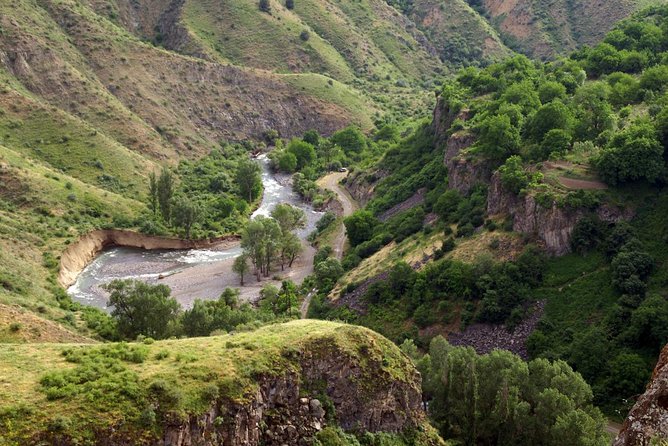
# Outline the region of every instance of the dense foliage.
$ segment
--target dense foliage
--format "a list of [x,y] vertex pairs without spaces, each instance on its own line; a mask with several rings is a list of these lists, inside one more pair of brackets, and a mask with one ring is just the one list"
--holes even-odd
[[423,377],[425,397],[429,402],[429,414],[445,439],[454,439],[462,444],[507,445],[541,445],[566,444],[576,446],[606,445],[610,442],[604,430],[605,419],[599,410],[592,406],[592,390],[582,377],[563,361],[552,362],[542,359],[527,362],[507,351],[495,351],[487,355],[478,356],[472,348],[452,347],[440,336],[431,341],[428,355],[421,356],[412,341],[406,341],[401,348],[416,361]]

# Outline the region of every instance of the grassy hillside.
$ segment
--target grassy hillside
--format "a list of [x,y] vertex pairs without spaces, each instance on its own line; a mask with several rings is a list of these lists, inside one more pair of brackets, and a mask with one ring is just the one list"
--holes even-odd
[[[302,375],[302,361],[327,362],[329,354],[337,356],[340,365],[354,369],[361,388],[373,399],[380,388],[386,394],[382,383],[414,390],[416,373],[412,362],[389,341],[366,329],[328,322],[296,321],[285,324],[268,326],[256,331],[204,338],[98,346],[76,344],[0,345],[0,373],[4,384],[0,392],[0,439],[5,444],[23,444],[38,438],[73,442],[91,440],[107,431],[113,440],[125,439],[133,444],[146,444],[158,438],[170,423],[208,413],[221,402],[230,409],[253,401],[262,382],[277,380],[276,388],[287,393],[280,399],[286,404],[294,404],[291,393],[282,387],[280,379],[291,381],[300,389],[299,396],[319,397],[325,405],[330,424],[334,424],[337,416],[327,404],[329,394],[348,390],[330,388],[335,382],[309,382],[306,374]],[[235,421],[220,419],[219,427]],[[271,417],[273,413],[270,409],[265,416]],[[272,404],[269,396],[265,404]]]
[[496,0],[483,0],[472,2],[478,9],[498,30],[509,47],[533,57],[545,59],[573,50],[582,45],[593,45],[599,42],[617,22],[645,6],[666,3],[662,0],[618,0],[599,2],[588,0],[571,1],[567,0],[516,0],[512,1]]

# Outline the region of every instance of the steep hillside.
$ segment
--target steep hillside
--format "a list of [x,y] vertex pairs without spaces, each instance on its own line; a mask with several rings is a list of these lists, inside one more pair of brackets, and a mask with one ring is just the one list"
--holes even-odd
[[463,0],[414,0],[409,16],[424,32],[439,51],[439,55],[444,62],[457,66],[462,66],[486,64],[510,55],[511,51],[501,40],[497,32],[478,12],[473,9]]
[[616,0],[610,1],[572,0],[477,0],[468,2],[477,6],[478,10],[498,29],[507,45],[513,49],[534,57],[544,59],[552,58],[556,55],[571,51],[582,45],[593,45],[599,42],[616,23],[646,5],[663,3],[662,1],[650,2],[643,0]]
[[308,444],[315,438],[337,437],[337,427],[357,432],[399,445],[436,446],[444,444],[426,423],[421,401],[420,378],[411,361],[392,343],[367,329],[326,322],[297,321],[285,324],[269,326],[253,332],[206,338],[98,346],[50,344],[0,347],[0,371],[4,384],[0,390],[0,440],[3,444],[20,445],[40,442],[70,445],[91,442],[113,445],[137,444],[150,445],[164,444],[255,445]]

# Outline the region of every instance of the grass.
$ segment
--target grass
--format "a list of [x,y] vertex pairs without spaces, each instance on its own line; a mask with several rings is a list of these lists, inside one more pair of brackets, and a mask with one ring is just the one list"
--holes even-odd
[[[414,365],[391,342],[367,329],[329,322],[301,320],[264,327],[256,331],[213,337],[163,341],[141,344],[107,344],[101,347],[78,344],[0,345],[0,414],[0,425],[9,425],[24,438],[38,432],[45,432],[63,415],[77,413],[76,417],[68,416],[66,432],[77,438],[90,437],[93,427],[104,429],[125,418],[124,430],[137,435],[141,430],[139,424],[147,395],[157,395],[172,413],[199,414],[207,410],[215,399],[242,403],[251,398],[258,384],[257,378],[299,373],[301,353],[326,360],[332,355],[361,367],[360,391],[375,392],[379,386],[392,381],[411,383]],[[142,428],[146,433],[158,428],[155,425]]]

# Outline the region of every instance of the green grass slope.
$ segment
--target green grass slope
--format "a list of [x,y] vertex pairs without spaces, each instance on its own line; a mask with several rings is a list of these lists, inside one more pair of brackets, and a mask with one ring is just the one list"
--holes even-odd
[[[328,354],[336,355],[340,362],[356,369],[359,389],[372,395],[384,386],[415,388],[417,375],[411,361],[391,342],[367,329],[328,322],[303,320],[261,328],[257,331],[219,336],[138,344],[109,344],[102,346],[79,344],[0,345],[0,375],[3,379],[0,395],[0,437],[4,444],[24,444],[38,438],[75,442],[93,439],[109,431],[112,441],[124,438],[134,444],[150,444],[159,438],[162,428],[174,420],[208,413],[213,405],[222,402],[230,407],[251,402],[259,386],[259,377],[266,381],[292,375],[301,376],[302,358],[327,358]],[[302,395],[316,395],[318,390],[309,391],[309,382],[300,382]],[[326,383],[311,383],[325,386],[320,392],[330,393]],[[154,417],[145,416],[150,409]]]

